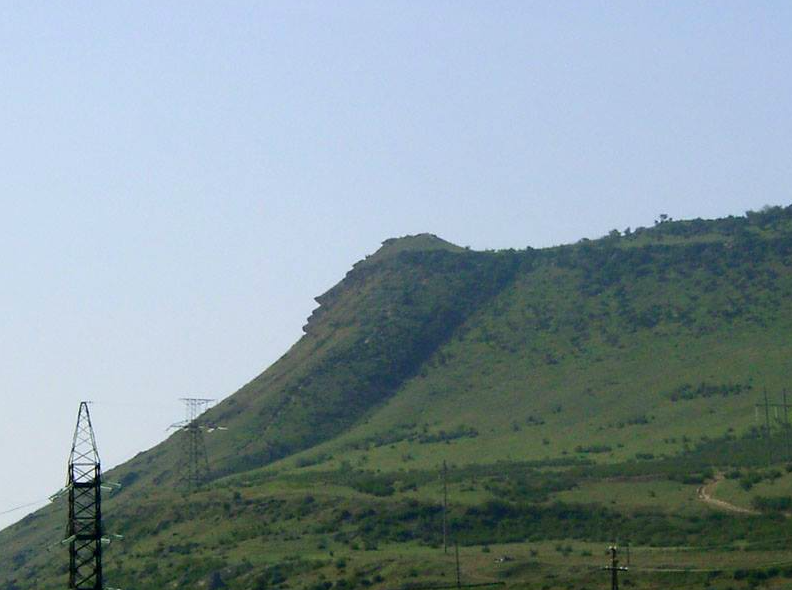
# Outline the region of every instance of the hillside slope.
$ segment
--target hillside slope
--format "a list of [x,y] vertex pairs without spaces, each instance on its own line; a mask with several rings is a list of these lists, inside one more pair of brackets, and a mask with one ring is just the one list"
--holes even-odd
[[[178,434],[108,474],[126,485],[107,505],[108,523],[127,534],[127,546],[112,551],[110,574],[144,588],[214,582],[241,588],[279,586],[270,572],[274,562],[306,585],[353,575],[333,570],[332,552],[351,551],[359,543],[391,542],[398,551],[437,544],[436,469],[444,459],[454,467],[454,502],[478,511],[454,521],[455,533],[469,544],[524,539],[529,533],[500,534],[499,520],[519,518],[508,512],[475,525],[493,498],[549,511],[534,532],[538,539],[600,539],[604,533],[582,525],[567,530],[547,503],[555,498],[587,503],[573,493],[600,478],[639,471],[672,483],[681,471],[701,468],[701,462],[737,462],[707,450],[710,439],[730,440],[747,467],[756,466],[754,408],[766,386],[774,397],[787,380],[792,338],[792,206],[723,220],[664,222],[652,228],[545,250],[471,252],[427,234],[386,241],[378,252],[356,265],[339,284],[320,297],[301,340],[268,370],[198,420],[226,425],[230,430],[208,440],[213,482],[189,496],[178,489]],[[57,588],[63,575],[60,563],[42,550],[61,528],[63,508],[53,505],[1,533],[0,588]],[[361,559],[361,579],[372,585],[402,579],[404,568],[373,554]],[[660,529],[665,538],[695,543],[698,538],[684,523],[669,520]],[[411,501],[420,513],[388,524],[377,519]],[[674,487],[665,498],[688,498],[688,489]],[[607,516],[612,524],[627,512]],[[423,553],[418,562],[432,564]]]

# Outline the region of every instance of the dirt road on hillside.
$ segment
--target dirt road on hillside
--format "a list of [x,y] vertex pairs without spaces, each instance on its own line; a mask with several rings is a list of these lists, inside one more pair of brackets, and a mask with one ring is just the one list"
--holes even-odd
[[736,513],[755,515],[760,513],[759,512],[737,506],[728,502],[714,498],[713,495],[717,486],[725,479],[723,473],[718,473],[712,481],[699,487],[697,491],[697,496],[699,500],[713,507]]

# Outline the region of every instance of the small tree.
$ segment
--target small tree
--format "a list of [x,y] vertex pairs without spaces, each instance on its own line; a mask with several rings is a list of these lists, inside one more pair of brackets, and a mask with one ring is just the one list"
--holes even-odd
[[208,586],[210,590],[219,590],[227,587],[222,578],[220,573],[216,571],[211,575]]

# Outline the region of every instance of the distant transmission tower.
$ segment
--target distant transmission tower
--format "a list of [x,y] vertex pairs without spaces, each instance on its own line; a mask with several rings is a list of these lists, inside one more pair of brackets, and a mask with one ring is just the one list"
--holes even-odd
[[181,431],[182,460],[180,478],[182,485],[192,491],[207,481],[209,474],[209,467],[204,435],[205,427],[197,424],[196,419],[208,409],[215,400],[204,398],[180,398],[185,405],[185,420],[171,426]]
[[68,485],[69,517],[66,540],[70,546],[69,588],[80,590],[103,590],[102,554],[103,532],[101,509],[101,467],[87,402],[81,402],[68,467]]
[[759,410],[763,410],[765,420],[764,431],[764,436],[767,446],[768,464],[772,464],[774,447],[771,429],[770,408],[774,408],[775,416],[778,420],[778,410],[781,409],[782,413],[780,420],[783,429],[786,452],[785,456],[787,460],[792,459],[792,439],[790,438],[792,431],[792,426],[790,425],[789,412],[792,407],[788,402],[787,393],[786,389],[782,390],[782,403],[770,403],[768,397],[767,389],[765,387],[764,394],[763,403],[755,405],[756,416],[758,419]]

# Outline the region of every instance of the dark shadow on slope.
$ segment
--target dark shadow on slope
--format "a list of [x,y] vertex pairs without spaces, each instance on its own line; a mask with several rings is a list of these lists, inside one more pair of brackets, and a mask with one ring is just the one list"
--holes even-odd
[[422,365],[459,327],[468,317],[512,282],[521,263],[530,257],[510,252],[492,253],[436,251],[406,251],[373,265],[357,265],[340,284],[318,299],[322,307],[312,316],[306,329],[309,336],[332,338],[336,331],[346,333],[309,370],[286,384],[276,402],[265,404],[259,411],[262,432],[242,452],[226,460],[221,470],[214,472],[217,477],[259,467],[337,436],[392,396],[404,382],[414,376]]

